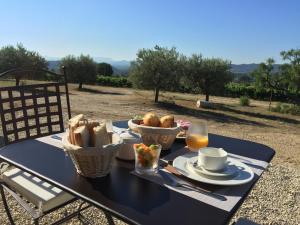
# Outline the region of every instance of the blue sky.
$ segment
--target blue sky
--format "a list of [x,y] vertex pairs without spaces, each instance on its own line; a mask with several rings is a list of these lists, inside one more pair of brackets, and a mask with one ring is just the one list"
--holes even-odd
[[247,63],[260,62],[269,57],[273,57],[280,63],[279,51],[300,47],[300,31],[299,27],[300,15],[300,1],[294,0],[205,0],[121,0],[42,0],[0,0],[0,46],[22,42],[28,49],[38,51],[41,55],[49,57],[62,57],[69,54],[78,55],[82,53],[89,54],[94,57],[107,57],[119,60],[133,60],[139,48],[151,48],[157,44],[163,46],[170,47],[174,46],[184,54],[200,53],[207,57],[220,57],[228,59],[235,63]]

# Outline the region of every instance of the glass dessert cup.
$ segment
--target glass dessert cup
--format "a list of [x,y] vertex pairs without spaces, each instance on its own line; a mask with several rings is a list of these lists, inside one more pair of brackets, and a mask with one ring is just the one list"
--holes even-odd
[[140,143],[142,144],[136,144],[134,145],[135,159],[135,172],[139,173],[140,174],[148,174],[157,173],[158,171],[158,163],[162,146],[159,144],[153,144],[149,146],[144,145],[146,144]]

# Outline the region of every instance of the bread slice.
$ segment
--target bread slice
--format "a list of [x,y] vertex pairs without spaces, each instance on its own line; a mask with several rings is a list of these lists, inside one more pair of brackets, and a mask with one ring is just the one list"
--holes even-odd
[[113,127],[112,120],[106,120],[105,122],[106,126],[106,130],[109,136],[110,142],[111,144],[112,142],[112,136],[114,132],[113,131]]
[[83,114],[79,114],[75,116],[70,119],[69,120],[69,125],[74,126],[75,125],[80,121],[84,119],[84,115]]
[[89,132],[87,126],[83,125],[85,126],[80,126],[75,129],[74,132],[74,139],[75,145],[77,145],[81,147],[88,147],[89,145],[89,141],[90,137]]
[[88,130],[90,135],[90,143],[89,141],[90,146],[93,146],[94,141],[95,143],[94,138],[94,133],[93,128],[100,125],[99,121],[89,120],[88,120],[86,125],[87,125]]
[[93,132],[93,128],[100,125],[100,122],[98,121],[92,120],[88,120],[87,122],[87,126],[90,133],[91,135]]
[[94,135],[93,140],[93,146],[96,147],[101,147],[110,143],[110,138],[108,133],[106,129],[106,124],[104,123],[99,126],[94,127],[93,130]]
[[70,119],[68,124],[69,128],[69,140],[71,144],[76,144],[75,141],[74,133],[75,129],[79,126],[80,120],[81,122],[84,118],[84,115],[82,114],[80,114],[75,116]]

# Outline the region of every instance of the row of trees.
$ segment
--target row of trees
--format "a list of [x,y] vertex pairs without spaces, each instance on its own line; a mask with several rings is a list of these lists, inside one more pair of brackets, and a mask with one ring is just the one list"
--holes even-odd
[[[69,81],[79,83],[79,88],[82,88],[83,83],[96,83],[96,75],[111,76],[113,73],[113,69],[111,65],[107,63],[96,63],[90,56],[86,55],[81,55],[77,57],[69,55],[61,59],[60,66],[66,66],[68,71]],[[48,63],[45,58],[35,51],[31,51],[27,49],[21,44],[17,44],[17,46],[15,47],[11,45],[9,46],[5,46],[0,49],[0,73],[7,70],[14,68],[34,68],[37,70],[48,70]],[[40,80],[45,79],[46,74],[38,72],[17,73],[13,75],[16,81],[16,85],[19,85],[21,79],[24,78],[36,79]]]
[[225,60],[218,58],[203,58],[202,55],[194,54],[190,57],[187,57],[179,53],[174,47],[170,49],[158,46],[155,46],[154,49],[142,49],[138,51],[136,61],[132,62],[129,72],[129,79],[133,84],[134,87],[148,89],[153,89],[155,92],[154,101],[157,102],[159,97],[160,90],[174,90],[174,87],[182,86],[187,86],[206,95],[206,101],[209,101],[209,95],[223,92],[225,84],[231,81],[233,76],[230,71],[231,65],[230,61]]
[[[195,93],[204,93],[208,102],[210,94],[217,95],[223,95],[225,91],[238,89],[239,95],[245,95],[242,90],[247,90],[249,93],[255,91],[254,95],[269,95],[270,105],[274,96],[280,96],[288,101],[296,104],[300,104],[300,49],[293,49],[281,52],[281,57],[285,63],[278,66],[272,58],[263,63],[252,73],[248,76],[245,75],[240,77],[239,82],[248,83],[247,88],[239,88],[239,83],[232,83],[233,75],[230,71],[231,67],[230,61],[217,58],[204,58],[202,55],[194,54],[189,57],[182,55],[174,48],[167,48],[156,46],[152,49],[142,49],[137,52],[137,58],[130,66],[128,79],[130,83],[122,81],[122,85],[131,86],[144,89],[153,89],[155,94],[154,99],[157,103],[160,90],[181,91],[191,91]],[[112,65],[105,63],[96,63],[89,55],[81,55],[77,57],[70,55],[63,58],[60,63],[60,66],[67,66],[69,81],[74,82],[79,84],[80,89],[84,83],[96,83],[100,81],[105,84],[110,83],[116,83],[116,81],[111,82],[105,78],[100,79],[98,75],[110,76],[113,74]],[[36,52],[27,50],[21,43],[16,46],[5,46],[0,49],[0,73],[12,68],[25,67],[48,70],[48,64],[46,60]],[[45,74],[38,73],[24,74],[14,74],[17,86],[23,77],[34,79],[45,79]]]
[[[271,108],[272,97],[279,97],[293,104],[300,104],[300,49],[293,49],[286,51],[282,51],[280,54],[284,63],[278,66],[272,58],[267,59],[266,62],[261,63],[257,69],[248,75],[240,76],[238,83],[233,83],[233,75],[230,71],[231,67],[230,61],[217,58],[205,58],[198,54],[187,57],[181,54],[174,48],[169,49],[156,46],[152,49],[142,49],[138,51],[136,60],[132,64],[129,73],[129,79],[133,84],[134,87],[155,90],[155,95],[154,99],[157,103],[160,90],[173,90],[180,91],[180,87],[185,87],[181,90],[187,90],[196,93],[202,93],[206,95],[206,101],[209,101],[210,94],[219,95],[228,94],[228,89],[233,90],[242,83],[249,83],[249,88],[241,88],[245,90],[251,90],[256,98],[264,97],[260,94],[268,94]],[[238,93],[241,95],[247,95],[247,93]]]

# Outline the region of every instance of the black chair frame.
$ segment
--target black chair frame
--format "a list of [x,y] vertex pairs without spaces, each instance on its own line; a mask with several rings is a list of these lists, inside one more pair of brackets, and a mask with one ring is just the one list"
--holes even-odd
[[[66,70],[63,66],[63,74],[54,73],[54,72],[46,70],[38,70],[30,68],[19,68],[6,71],[0,74],[0,78],[10,74],[32,72],[41,72],[48,73],[61,80],[62,77],[63,82],[55,82],[43,84],[24,85],[8,87],[0,87],[0,109],[2,126],[4,141],[5,145],[31,138],[35,138],[57,133],[64,131],[62,111],[60,95],[60,86],[64,86],[68,112],[68,118],[71,118],[71,111],[67,77]],[[24,198],[23,198],[4,182],[0,182],[0,191],[3,203],[10,223],[15,224],[8,205],[4,190],[10,194],[31,216],[34,220],[34,224],[39,224],[39,219],[45,215],[50,213],[75,201],[79,200],[77,197],[50,210],[42,212],[36,208],[32,208]],[[76,216],[85,224],[89,224],[88,220],[80,213],[91,206],[82,202],[76,211],[53,223],[54,224],[60,224]],[[50,109],[52,107],[57,107],[58,111],[53,114]],[[47,111],[39,115],[39,109],[43,107]],[[24,116],[17,119],[16,112],[21,112]],[[46,122],[40,122],[39,117],[44,115]],[[50,97],[55,97],[56,101],[52,103],[48,101]],[[27,110],[33,110],[34,114],[33,116],[27,114]],[[51,115],[58,117],[58,121],[52,121]],[[45,100],[43,104],[37,102],[37,98]],[[28,121],[30,119],[34,121],[36,125],[30,125]],[[36,127],[36,132],[33,136],[30,131]],[[21,138],[19,134],[21,132],[25,133],[25,137]],[[58,130],[54,131],[52,127],[56,125],[58,126]],[[43,132],[42,127],[48,128],[48,132]],[[11,118],[7,119],[4,114],[10,114]],[[18,123],[22,122],[24,126],[22,127],[18,127]],[[28,100],[32,101],[32,104],[25,104]],[[32,90],[32,94],[26,93],[30,90]],[[8,138],[10,134],[13,138],[12,139]],[[18,92],[18,96],[12,96]],[[6,92],[6,96],[1,95]],[[14,104],[18,101],[19,105]],[[8,108],[4,107],[5,103]],[[12,129],[8,129],[9,125]],[[52,88],[52,91],[48,90]]]

